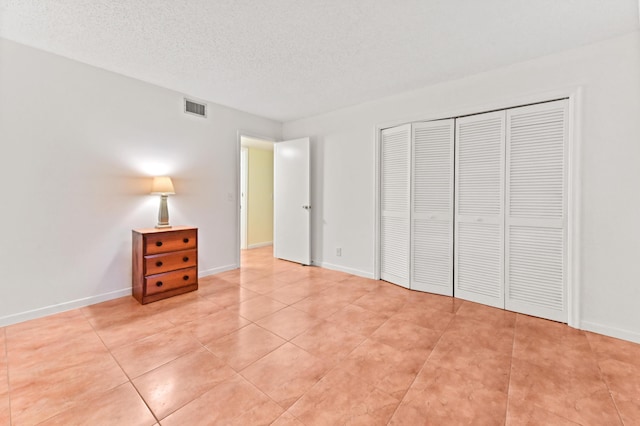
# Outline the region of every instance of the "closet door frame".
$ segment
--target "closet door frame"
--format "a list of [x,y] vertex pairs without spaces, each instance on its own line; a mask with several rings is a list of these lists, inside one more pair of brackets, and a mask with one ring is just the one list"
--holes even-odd
[[575,328],[582,328],[580,304],[581,297],[580,286],[581,258],[580,254],[581,202],[581,136],[583,109],[583,86],[570,86],[563,88],[511,96],[488,102],[468,102],[463,106],[449,108],[435,113],[413,114],[404,118],[377,123],[372,126],[375,153],[373,166],[374,194],[373,255],[373,273],[369,277],[380,280],[380,230],[381,208],[380,204],[381,150],[381,131],[386,128],[417,122],[439,120],[517,107],[568,98],[568,123],[567,193],[568,200],[567,211],[567,295],[568,325]]

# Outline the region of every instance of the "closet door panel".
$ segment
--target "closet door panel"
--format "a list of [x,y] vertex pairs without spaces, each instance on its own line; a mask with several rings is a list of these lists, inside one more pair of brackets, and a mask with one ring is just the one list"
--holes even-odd
[[455,197],[456,221],[455,225],[454,292],[456,297],[497,307],[504,308],[504,203],[505,111],[500,111],[460,118],[456,120]]
[[453,170],[454,148],[454,119],[412,124],[412,158],[413,164],[411,225],[411,289],[451,296],[453,295]]
[[502,225],[495,223],[478,223],[458,221],[456,248],[457,246],[456,296],[465,299],[497,307],[503,308],[503,258],[503,238]]
[[505,280],[506,294],[505,307],[510,310],[563,322],[567,322],[566,279],[566,240],[567,196],[566,192],[567,173],[566,160],[568,152],[567,135],[567,100],[546,103],[507,110],[507,181],[505,229],[506,235],[506,257]]
[[381,131],[381,204],[380,243],[381,279],[406,287],[410,286],[410,193],[411,171],[411,125],[404,125]]

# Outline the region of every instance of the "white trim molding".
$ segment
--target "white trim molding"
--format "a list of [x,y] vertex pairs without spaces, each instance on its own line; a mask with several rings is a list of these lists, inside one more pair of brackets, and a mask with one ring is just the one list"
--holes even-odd
[[372,273],[352,268],[342,266],[325,262],[317,263],[313,262],[311,263],[315,265],[323,268],[347,273],[353,275],[371,279],[376,279]]
[[264,247],[271,246],[273,245],[273,241],[268,241],[266,242],[262,242],[248,245],[248,249],[251,249]]
[[204,270],[199,271],[198,276],[200,278],[224,272],[231,270],[238,269],[240,266],[239,262],[238,264],[232,264],[210,269]]
[[578,328],[587,331],[629,341],[640,344],[640,333],[628,330],[609,326],[587,321],[583,321]]
[[0,327],[6,326],[30,320],[39,318],[64,312],[119,298],[132,295],[132,287],[128,286],[125,288],[111,292],[85,298],[78,299],[58,304],[5,316],[0,318]]

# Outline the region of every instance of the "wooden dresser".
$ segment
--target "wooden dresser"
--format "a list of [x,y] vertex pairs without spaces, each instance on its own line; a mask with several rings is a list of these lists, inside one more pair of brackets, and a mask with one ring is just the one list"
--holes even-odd
[[197,228],[181,226],[163,229],[137,229],[132,231],[133,275],[133,296],[142,304],[152,302],[195,290],[198,288],[197,245]]

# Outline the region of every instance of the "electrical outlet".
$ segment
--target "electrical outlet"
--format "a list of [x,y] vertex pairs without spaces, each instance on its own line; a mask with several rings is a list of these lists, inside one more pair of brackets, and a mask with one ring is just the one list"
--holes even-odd
[[342,249],[340,248],[336,248],[336,256],[342,256]]

